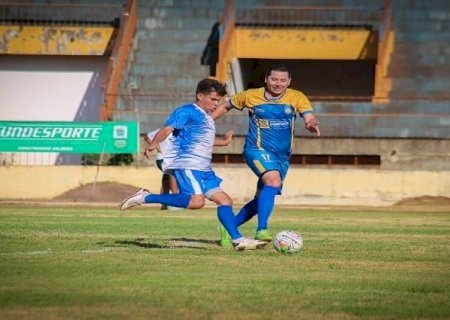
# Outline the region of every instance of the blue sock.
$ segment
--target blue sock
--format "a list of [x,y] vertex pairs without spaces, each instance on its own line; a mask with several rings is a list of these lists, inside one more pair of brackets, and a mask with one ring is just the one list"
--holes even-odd
[[280,189],[275,187],[265,185],[259,195],[258,200],[258,224],[257,231],[267,229],[268,225],[268,221],[273,209],[275,201],[275,197]]
[[250,220],[252,217],[256,215],[258,211],[257,208],[257,202],[258,204],[256,197],[242,207],[239,212],[235,217],[235,222],[237,226],[239,226]]
[[190,195],[186,193],[178,193],[174,194],[151,194],[147,195],[144,199],[145,203],[157,203],[183,208],[187,208],[189,204],[190,199]]
[[242,236],[239,232],[237,227],[235,223],[235,219],[234,214],[230,205],[222,205],[217,207],[218,219],[228,232],[233,240],[240,238]]

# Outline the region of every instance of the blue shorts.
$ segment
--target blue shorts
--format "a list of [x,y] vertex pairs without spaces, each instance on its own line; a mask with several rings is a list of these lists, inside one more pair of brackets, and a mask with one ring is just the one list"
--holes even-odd
[[186,193],[190,195],[202,194],[209,198],[214,194],[222,191],[220,186],[222,179],[216,176],[213,170],[207,171],[189,170],[177,169],[173,171],[177,181],[180,193]]
[[[244,150],[244,157],[247,164],[251,169],[259,178],[257,188],[259,190],[263,189],[263,184],[261,180],[264,173],[268,171],[275,170],[279,172],[283,183],[286,176],[287,172],[289,168],[289,161],[280,159],[275,155],[265,150],[255,149],[249,150]],[[281,192],[282,187],[281,185],[280,190]]]

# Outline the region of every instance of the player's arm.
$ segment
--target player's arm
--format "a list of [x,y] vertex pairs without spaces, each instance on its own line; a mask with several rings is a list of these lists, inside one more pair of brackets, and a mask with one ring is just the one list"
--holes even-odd
[[210,115],[214,120],[219,118],[228,112],[228,111],[232,109],[232,107],[227,99],[223,98],[219,105]]
[[319,123],[320,122],[316,121],[314,114],[310,113],[307,113],[303,115],[302,116],[304,120],[305,126],[308,131],[317,133],[317,136],[320,136],[320,132]]
[[147,134],[144,136],[144,141],[148,144],[150,144],[152,142],[152,138],[151,140]]
[[298,113],[303,119],[305,124],[305,128],[309,131],[317,134],[317,136],[320,136],[320,132],[319,123],[315,118],[311,104],[309,100],[303,93],[299,92],[297,92],[298,95],[297,106],[296,108]]
[[233,134],[234,132],[230,130],[231,131],[227,131],[223,138],[218,138],[216,137],[214,142],[214,146],[226,146],[230,144],[232,140]]
[[149,158],[152,151],[158,148],[159,143],[165,140],[174,130],[174,128],[170,126],[166,126],[162,128],[161,128],[146,148],[144,153],[147,158]]
[[[148,136],[150,135],[145,135],[144,137],[144,141],[149,145],[151,144],[153,140]],[[159,153],[161,153],[160,145],[158,144],[156,148]]]

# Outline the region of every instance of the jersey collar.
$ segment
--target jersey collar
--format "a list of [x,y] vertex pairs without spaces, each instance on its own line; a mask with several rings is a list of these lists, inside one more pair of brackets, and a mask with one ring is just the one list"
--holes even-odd
[[269,98],[267,95],[267,91],[265,87],[262,89],[264,90],[263,93],[264,99],[267,101],[275,101],[279,100],[286,94],[287,90],[281,95],[277,97]]

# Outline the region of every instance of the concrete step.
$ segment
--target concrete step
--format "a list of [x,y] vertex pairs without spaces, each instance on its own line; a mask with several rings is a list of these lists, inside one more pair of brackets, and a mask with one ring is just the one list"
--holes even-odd
[[205,29],[173,30],[156,30],[138,29],[137,34],[140,41],[145,41],[149,40],[156,41],[164,40],[169,41],[202,41],[206,42],[210,34],[213,25],[212,23],[210,29],[206,30]]
[[154,8],[152,7],[169,8],[202,8],[215,9],[219,10],[224,8],[226,0],[143,0],[139,1],[139,8],[143,8],[147,7]]
[[450,42],[445,43],[443,42],[435,42],[419,43],[399,42],[395,42],[395,49],[392,55],[400,56],[404,55],[405,56],[417,55],[430,56],[435,56],[446,55],[450,54]]
[[[151,80],[147,78],[163,77],[169,79],[181,79],[187,77],[189,77],[198,81],[208,77],[209,68],[206,66],[190,67],[186,65],[176,65],[172,66],[156,66],[148,68],[143,68],[140,73],[135,73],[136,70],[131,69],[127,75],[129,83],[135,83],[137,87],[143,89],[147,87],[141,85]],[[177,72],[177,68],[182,70],[191,69],[187,72]],[[149,72],[145,72],[147,69]]]
[[[321,132],[324,137],[333,137],[404,138],[443,138],[447,139],[450,135],[450,116],[448,108],[448,100],[439,102],[423,100],[424,101],[405,100],[403,101],[395,101],[382,105],[373,105],[369,103],[341,103],[317,102],[313,103],[316,115],[321,124]],[[116,114],[116,119],[133,121],[138,120],[141,124],[141,132],[148,132],[161,126],[172,111],[181,104],[192,102],[188,97],[169,99],[171,98],[144,97],[140,97],[121,99],[119,106],[120,111]],[[236,135],[246,135],[248,127],[248,116],[246,112],[241,112],[234,110],[216,121],[217,134],[223,134],[228,130],[233,130]],[[300,120],[296,129],[296,136],[309,137],[314,136],[305,130]]]
[[421,91],[416,88],[402,88],[401,90],[397,88],[389,92],[389,98],[396,100],[397,99],[425,100],[430,99],[437,101],[447,101],[448,106],[450,99],[450,94],[448,90],[442,91]]
[[136,51],[135,54],[135,63],[162,64],[168,64],[179,65],[186,64],[192,66],[200,66],[201,53],[175,53],[165,52],[161,53],[155,52],[151,54],[146,52]]
[[146,17],[138,19],[138,29],[149,30],[195,30],[199,29],[204,30],[210,30],[215,21],[215,20],[202,19],[196,18],[176,18],[172,19],[158,18],[153,18]]
[[417,54],[416,52],[412,52],[409,54],[398,54],[392,53],[390,60],[390,65],[404,66],[408,66],[419,65],[426,67],[441,66],[445,66],[450,64],[450,57],[447,55],[427,55]]
[[168,75],[177,76],[185,74],[192,74],[193,77],[198,77],[204,75],[204,66],[197,68],[198,66],[183,64],[178,65],[168,64],[163,65],[157,64],[149,64],[135,63],[131,68],[129,72],[130,75],[140,75],[144,76],[153,75]]
[[395,37],[395,42],[420,43],[426,43],[430,42],[443,43],[448,43],[450,37],[450,33],[448,29],[444,32],[396,32]]
[[384,5],[384,0],[275,0],[240,0],[235,2],[235,6],[245,8],[249,7],[266,6],[281,6],[292,7],[296,6],[307,7],[332,7],[355,8],[378,9]]
[[403,91],[407,91],[416,90],[420,93],[427,93],[432,92],[435,94],[439,93],[442,94],[448,92],[448,88],[450,88],[450,80],[444,77],[438,78],[429,78],[421,77],[416,75],[415,77],[397,77],[393,78],[393,90]]
[[[420,117],[409,114],[402,114],[389,116],[365,114],[355,114],[350,116],[331,114],[319,114],[317,115],[321,128],[322,137],[388,138],[448,138],[450,134],[450,117],[443,118],[438,116],[430,117]],[[248,128],[248,115],[244,112],[232,111],[216,121],[216,134],[223,134],[229,130],[233,130],[236,135],[246,135]],[[300,120],[296,125],[295,135],[303,137],[314,137],[314,135],[306,130]]]
[[442,32],[450,29],[450,20],[441,21],[443,20],[436,21],[432,21],[428,20],[416,20],[412,23],[406,20],[394,23],[393,28],[394,31],[403,32]]
[[393,114],[425,114],[448,115],[450,114],[449,105],[449,101],[441,101],[423,100],[419,101],[409,100],[396,100],[388,103],[380,104],[373,104],[370,102],[360,103],[362,102],[313,102],[313,106],[316,112],[320,113],[341,114],[351,115],[354,114],[384,114],[388,115]]
[[392,5],[393,9],[397,9],[399,11],[411,10],[416,11],[430,10],[441,11],[450,11],[450,2],[441,0],[419,0],[407,1],[403,0],[401,1],[392,1]]
[[141,19],[146,18],[169,19],[189,18],[202,19],[213,20],[218,21],[222,13],[222,7],[218,8],[206,7],[203,6],[199,7],[186,6],[182,7],[181,6],[173,7],[151,6],[153,7],[145,6],[139,6],[138,17]]
[[176,107],[194,101],[195,97],[195,87],[190,92],[182,97],[170,96],[157,96],[156,94],[148,95],[143,94],[131,95],[122,96],[121,102],[117,109],[124,111],[133,111],[138,110],[139,112],[151,114],[157,114],[161,113],[168,114]]
[[204,71],[204,75],[199,72],[194,75],[191,74],[175,76],[163,75],[150,75],[146,76],[140,75],[129,75],[126,83],[133,84],[138,90],[142,90],[155,89],[168,91],[169,90],[184,90],[182,91],[192,90],[196,88],[197,84],[200,80],[208,77],[208,73],[209,71],[208,67],[202,68]]
[[139,47],[137,52],[150,53],[148,54],[159,53],[165,53],[188,54],[196,54],[201,55],[206,45],[206,38],[205,41],[199,41],[197,42],[165,40],[151,41],[139,41]]
[[426,66],[414,65],[404,66],[390,65],[387,73],[387,77],[396,79],[394,78],[400,77],[398,78],[414,77],[418,76],[422,78],[440,78],[445,79],[449,78],[450,74],[450,66]]
[[[400,115],[391,117],[375,116],[363,117],[359,116],[351,117],[346,117],[319,115],[322,137],[358,137],[381,138],[391,138],[395,137],[408,138],[443,138],[450,133],[450,118],[447,118],[445,123],[442,123],[441,118],[433,117],[428,118],[404,115]],[[305,136],[311,136],[311,134],[301,127],[297,127],[296,133]]]

